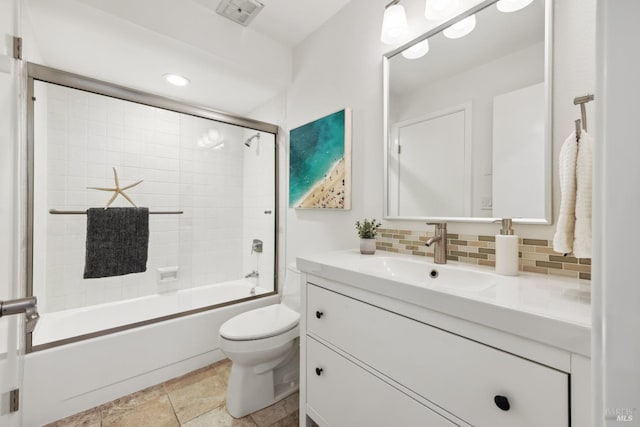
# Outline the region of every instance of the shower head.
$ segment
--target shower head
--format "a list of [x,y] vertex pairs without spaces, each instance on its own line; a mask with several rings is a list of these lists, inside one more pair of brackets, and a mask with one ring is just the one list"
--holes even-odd
[[244,145],[248,147],[252,147],[251,146],[253,139],[257,139],[259,142],[260,137],[260,133],[259,132],[249,138],[244,142]]

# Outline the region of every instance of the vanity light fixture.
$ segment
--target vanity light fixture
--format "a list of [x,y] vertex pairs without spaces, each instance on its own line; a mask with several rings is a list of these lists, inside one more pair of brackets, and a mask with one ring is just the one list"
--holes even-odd
[[425,5],[425,16],[428,20],[441,21],[445,21],[454,16],[458,12],[459,8],[459,0],[426,0]]
[[533,0],[499,0],[496,5],[498,10],[505,13],[514,12],[524,8],[533,2]]
[[416,59],[421,57],[425,55],[429,51],[429,47],[428,40],[426,39],[406,49],[402,52],[402,56],[408,59]]
[[176,74],[168,73],[163,76],[167,82],[168,82],[173,85],[178,86],[185,86],[189,84],[190,80],[187,78],[183,76]]
[[454,24],[443,31],[444,36],[450,39],[455,39],[463,37],[467,35],[472,32],[476,25],[476,20],[475,15],[472,15]]
[[408,34],[408,27],[406,15],[404,7],[398,3],[401,0],[394,0],[385,6],[382,25],[381,38],[382,43],[392,45],[404,41]]

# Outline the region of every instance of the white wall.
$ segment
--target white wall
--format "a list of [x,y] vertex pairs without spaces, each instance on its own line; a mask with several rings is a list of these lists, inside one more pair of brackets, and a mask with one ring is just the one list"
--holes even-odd
[[383,49],[378,40],[384,1],[355,0],[350,3],[295,49],[293,64],[293,81],[287,93],[287,128],[292,129],[313,120],[346,107],[353,110],[352,143],[352,210],[301,210],[287,209],[287,261],[294,261],[296,256],[335,249],[356,247],[358,241],[354,226],[355,221],[366,215],[380,219],[382,215],[382,73],[381,57]]
[[[299,255],[334,249],[357,247],[357,237],[352,224],[363,216],[381,218],[383,201],[382,55],[387,48],[378,41],[385,0],[354,0],[294,50],[293,82],[287,93],[287,127],[292,128],[346,106],[353,109],[353,207],[351,211],[298,211],[288,208],[288,251],[287,260],[293,260]],[[561,145],[572,130],[573,120],[579,117],[579,109],[572,104],[575,96],[593,92],[595,85],[595,0],[557,0],[554,7],[553,124],[553,153],[556,160]],[[495,234],[499,230],[497,225],[453,223],[449,225],[450,232],[465,234]],[[516,233],[528,237],[550,239],[555,231],[554,226],[516,225]],[[389,221],[384,225],[398,229],[422,229],[427,227],[420,222]],[[559,186],[556,172],[554,178],[554,219],[559,206]],[[593,105],[588,107],[590,130],[595,128]]]
[[[637,188],[640,178],[640,169],[637,162],[640,157],[640,146],[637,135],[637,124],[640,113],[640,81],[640,59],[637,48],[640,32],[637,19],[640,14],[640,3],[635,0],[598,0],[598,86],[596,95],[598,127],[595,149],[594,229],[594,254],[593,277],[593,326],[592,345],[594,386],[595,393],[593,406],[595,426],[640,425],[640,335],[637,330],[640,323],[640,288],[638,284],[637,262],[631,256],[637,252],[637,243],[640,236],[640,223],[637,216],[640,211],[640,193]],[[630,422],[617,422],[616,414],[631,416]]]

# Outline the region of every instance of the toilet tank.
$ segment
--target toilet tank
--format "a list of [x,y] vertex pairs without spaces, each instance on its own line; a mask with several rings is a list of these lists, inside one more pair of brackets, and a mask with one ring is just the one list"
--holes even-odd
[[287,265],[281,297],[281,302],[290,308],[300,313],[300,271],[296,267],[295,263],[291,263]]

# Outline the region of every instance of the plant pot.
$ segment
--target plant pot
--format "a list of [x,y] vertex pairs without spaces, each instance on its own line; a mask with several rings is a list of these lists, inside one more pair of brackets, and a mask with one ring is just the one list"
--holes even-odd
[[360,250],[361,254],[365,254],[370,255],[375,254],[376,248],[376,239],[374,238],[361,238],[360,241]]

